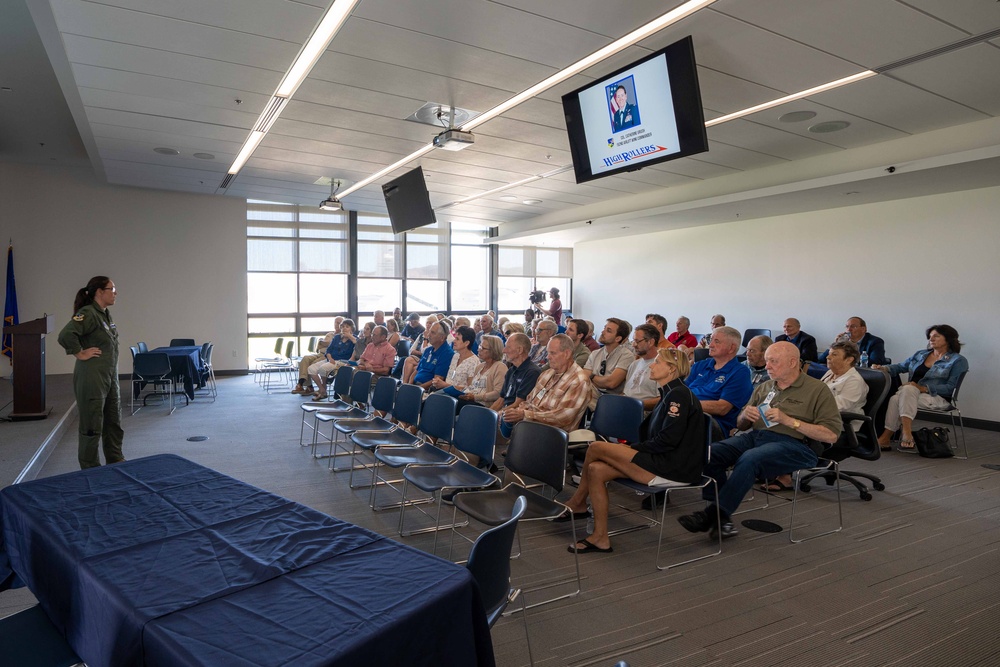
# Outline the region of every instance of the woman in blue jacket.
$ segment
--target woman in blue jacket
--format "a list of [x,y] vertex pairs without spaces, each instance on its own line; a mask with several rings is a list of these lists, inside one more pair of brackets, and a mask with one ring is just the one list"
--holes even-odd
[[962,374],[969,370],[968,360],[959,353],[962,345],[957,330],[949,324],[932,325],[926,332],[928,348],[917,352],[901,363],[884,366],[873,366],[873,368],[885,368],[893,377],[903,372],[908,373],[908,383],[902,385],[895,395],[890,399],[887,408],[884,433],[879,437],[879,445],[888,450],[892,434],[901,427],[902,435],[899,445],[901,449],[912,449],[914,445],[912,433],[912,421],[919,408],[941,409],[947,406]]

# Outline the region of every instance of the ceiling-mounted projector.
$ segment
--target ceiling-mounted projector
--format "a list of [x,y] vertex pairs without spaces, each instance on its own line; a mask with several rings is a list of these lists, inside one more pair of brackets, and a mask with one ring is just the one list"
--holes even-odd
[[433,140],[433,145],[437,148],[452,151],[459,151],[473,144],[475,140],[474,136],[471,132],[467,132],[455,129],[449,129],[436,136]]
[[338,211],[342,210],[342,205],[340,201],[336,198],[331,196],[331,197],[321,202],[319,208],[323,210],[332,211]]

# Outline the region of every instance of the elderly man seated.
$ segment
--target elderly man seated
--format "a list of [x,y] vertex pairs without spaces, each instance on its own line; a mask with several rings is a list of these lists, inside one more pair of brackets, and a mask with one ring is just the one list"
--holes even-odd
[[506,360],[510,366],[505,375],[501,394],[490,407],[501,414],[499,425],[500,435],[504,438],[509,437],[513,424],[504,420],[503,413],[507,408],[514,408],[524,403],[535,386],[541,372],[538,366],[530,360],[529,355],[531,344],[530,339],[524,334],[514,334],[507,341],[503,349]]
[[544,423],[568,431],[577,429],[590,398],[590,383],[584,371],[573,360],[574,342],[564,334],[555,334],[548,343],[549,368],[541,373],[524,402],[502,409],[501,418],[505,424],[513,425],[521,421],[530,421]]
[[313,399],[320,400],[327,398],[326,383],[326,377],[332,372],[348,362],[353,354],[355,348],[356,338],[354,334],[355,326],[354,321],[348,318],[343,320],[340,326],[340,334],[334,337],[328,347],[324,358],[308,367],[308,374],[315,382],[317,386],[317,392],[313,394]]
[[761,334],[750,339],[747,344],[746,351],[746,360],[742,363],[749,370],[751,377],[751,383],[754,388],[763,382],[769,379],[766,369],[765,362],[765,355],[766,349],[774,342],[767,336]]
[[811,362],[816,361],[818,357],[817,344],[815,338],[811,335],[801,330],[801,325],[798,319],[794,318],[787,318],[783,324],[783,334],[776,336],[775,342],[791,342],[800,350],[800,357],[803,362]]
[[290,392],[294,394],[298,394],[311,395],[314,391],[308,370],[311,365],[323,359],[329,345],[337,333],[330,331],[318,342],[316,353],[304,355],[301,359],[299,365],[299,371],[300,375],[297,386]]
[[453,346],[446,341],[451,331],[445,320],[438,320],[423,333],[428,343],[424,349],[412,379],[412,383],[422,387],[426,390],[430,390],[435,379],[446,380],[454,352]]
[[550,320],[542,320],[537,325],[535,332],[536,341],[532,347],[529,356],[532,361],[544,370],[548,368],[547,355],[548,357],[547,347],[549,340],[558,332],[558,328],[554,321]]
[[[866,322],[862,318],[855,316],[848,319],[843,332],[836,337],[835,342],[848,341],[853,342],[857,347],[860,354],[867,354],[867,366],[878,365],[884,365],[888,363],[885,354],[885,345],[884,340],[868,332]],[[809,374],[814,377],[820,377],[827,372],[826,361],[829,350],[820,353],[817,362],[810,363]],[[858,356],[858,363],[861,363],[862,356]]]
[[[746,432],[712,444],[710,461],[705,470],[718,483],[720,524],[716,524],[716,508],[710,504],[705,510],[682,516],[678,520],[686,530],[696,532],[720,531],[724,538],[734,537],[738,532],[730,519],[757,478],[772,478],[788,471],[814,467],[818,461],[817,453],[809,446],[809,440],[831,444],[837,441],[842,431],[842,420],[833,395],[826,385],[802,372],[798,350],[794,344],[787,342],[776,342],[767,349],[765,357],[770,380],[759,385],[739,415],[738,428]],[[733,471],[727,476],[726,471],[731,467]]]
[[375,377],[389,375],[395,363],[396,352],[394,347],[388,343],[388,329],[384,326],[379,325],[374,327],[371,336],[371,340],[361,355],[357,363],[358,370],[371,371]]

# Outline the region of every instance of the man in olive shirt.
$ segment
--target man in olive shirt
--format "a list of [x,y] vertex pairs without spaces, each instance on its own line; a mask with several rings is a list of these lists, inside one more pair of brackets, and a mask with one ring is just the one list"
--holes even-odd
[[[806,439],[830,444],[835,443],[842,431],[842,421],[833,394],[825,384],[808,376],[800,370],[799,350],[793,343],[777,341],[765,351],[766,368],[771,379],[758,385],[750,399],[739,415],[736,428],[749,431],[712,444],[711,462],[705,467],[705,474],[715,478],[719,488],[720,527],[715,525],[716,509],[710,505],[706,510],[679,517],[678,521],[690,532],[721,531],[724,538],[738,534],[730,519],[757,478],[772,478],[789,471],[813,467],[818,463],[818,456],[807,444]],[[727,479],[726,471],[730,466],[732,470]]]

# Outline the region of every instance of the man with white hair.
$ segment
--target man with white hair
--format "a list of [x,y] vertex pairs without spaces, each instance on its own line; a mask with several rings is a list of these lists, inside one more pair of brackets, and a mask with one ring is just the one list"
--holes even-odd
[[532,346],[529,357],[536,364],[544,371],[548,368],[548,355],[547,346],[550,339],[559,332],[556,323],[552,320],[542,320],[537,325],[535,329],[535,337],[537,342]]
[[569,432],[577,428],[590,398],[590,382],[584,371],[574,362],[573,355],[575,344],[566,334],[556,334],[547,343],[550,368],[541,374],[524,402],[504,409],[501,414],[503,422],[511,425],[521,421],[530,421],[548,424]]
[[[765,351],[766,366],[771,379],[758,386],[739,414],[737,427],[745,432],[712,444],[711,459],[704,472],[716,480],[719,491],[719,524],[716,523],[716,508],[711,504],[704,510],[677,518],[685,530],[697,532],[720,531],[724,538],[733,537],[738,532],[730,519],[757,478],[773,478],[790,470],[798,470],[815,466],[819,458],[807,441],[835,444],[843,429],[842,420],[833,394],[826,385],[802,372],[798,350],[794,344],[787,342],[776,342]],[[731,466],[732,472],[727,476],[726,472]]]
[[745,405],[752,392],[752,388],[749,370],[736,359],[741,342],[741,333],[732,327],[720,326],[715,329],[709,347],[709,358],[694,364],[685,382],[692,391],[701,401],[702,408],[705,413],[712,415],[724,434],[727,434],[735,427],[740,408]]

